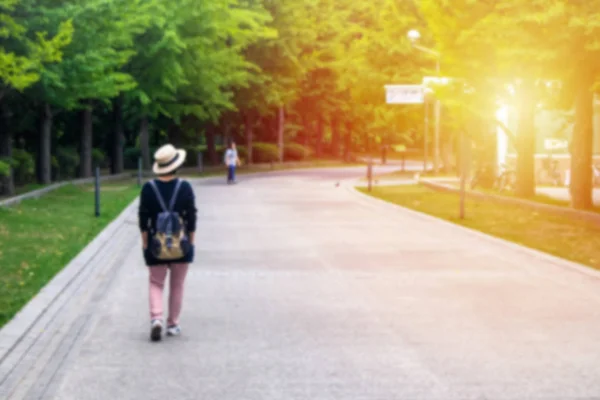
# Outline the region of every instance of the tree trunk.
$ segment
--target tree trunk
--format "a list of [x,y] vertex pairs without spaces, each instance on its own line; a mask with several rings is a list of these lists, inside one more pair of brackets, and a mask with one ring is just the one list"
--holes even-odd
[[323,121],[321,116],[317,117],[316,126],[315,148],[315,157],[319,160],[322,156],[323,132]]
[[215,139],[215,128],[212,123],[206,127],[206,138],[208,157],[209,163],[214,166],[218,165],[218,159],[216,150]]
[[575,123],[571,146],[571,177],[570,181],[571,203],[574,208],[583,210],[589,209],[593,206],[592,193],[592,166],[593,132],[593,94],[591,88],[594,81],[592,72],[588,66],[578,74],[577,89],[575,108]]
[[452,142],[453,142],[451,138],[446,138],[446,140],[442,141],[441,148],[441,152],[442,168],[443,172],[447,174],[453,171],[453,159],[455,158],[453,155],[453,149]]
[[123,152],[124,142],[123,117],[123,97],[119,96],[113,103],[113,116],[114,120],[112,149],[111,166],[111,174],[117,174],[124,172],[124,156]]
[[284,160],[284,126],[285,122],[284,107],[280,106],[278,111],[277,136],[278,141],[279,161],[282,164]]
[[535,90],[534,83],[529,80],[525,80],[519,94],[520,102],[518,118],[518,130],[516,136],[517,155],[516,176],[516,182],[515,195],[522,197],[533,197],[535,194],[535,150],[536,139],[535,126],[535,111],[536,107],[535,100]]
[[87,178],[92,176],[92,137],[93,133],[92,128],[92,109],[91,106],[82,111],[82,121],[83,125],[82,129],[80,149],[80,177]]
[[340,154],[340,140],[339,121],[337,117],[333,115],[331,122],[332,139],[331,140],[331,152],[333,157],[337,159]]
[[39,150],[40,152],[39,159],[40,165],[39,172],[40,184],[50,184],[51,182],[52,163],[51,150],[51,136],[53,120],[53,115],[49,104],[44,104],[42,112],[42,123],[40,135],[40,146]]
[[306,113],[302,113],[301,115],[302,125],[303,126],[302,133],[302,145],[307,149],[310,145],[310,125],[307,115],[306,117]]
[[351,155],[352,135],[352,127],[350,123],[346,123],[346,132],[344,136],[344,152],[343,157],[345,162],[349,162],[350,160]]
[[147,116],[143,116],[140,123],[140,131],[139,140],[140,152],[142,160],[142,167],[144,171],[150,170],[151,166],[151,162],[149,132],[149,122]]
[[231,132],[232,124],[230,123],[229,116],[225,115],[222,120],[222,129],[224,137],[224,144],[227,148],[228,147],[230,143],[234,142],[234,138],[232,138]]
[[[0,138],[0,160],[7,163],[11,162],[12,156],[12,149],[13,143],[12,133],[10,125],[10,112],[3,106],[3,120],[1,125]],[[13,169],[9,167],[8,175],[0,175],[0,194],[7,196],[13,196],[15,193],[14,178]]]
[[176,147],[180,148],[184,146],[185,142],[184,137],[184,133],[180,125],[174,124],[176,123],[171,123],[167,130],[167,135],[169,143]]
[[245,132],[246,142],[247,162],[249,165],[253,163],[253,120],[251,115],[248,112],[245,116]]

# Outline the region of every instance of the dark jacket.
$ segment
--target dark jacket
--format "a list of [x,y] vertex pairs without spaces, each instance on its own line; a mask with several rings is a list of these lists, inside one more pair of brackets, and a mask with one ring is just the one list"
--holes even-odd
[[[142,188],[140,197],[139,210],[139,227],[142,232],[148,232],[149,240],[155,232],[156,221],[158,214],[163,211],[154,191],[148,181]],[[195,204],[195,195],[191,186],[188,181],[183,180],[178,192],[176,201],[173,210],[179,213],[183,220],[188,234],[196,231],[197,210]],[[174,263],[189,263],[193,262],[195,249],[192,245],[192,249],[184,258],[167,262],[155,259],[149,250],[143,251],[145,261],[148,266],[162,265]],[[159,180],[154,181],[168,208],[168,206],[171,200],[178,178],[167,182]]]

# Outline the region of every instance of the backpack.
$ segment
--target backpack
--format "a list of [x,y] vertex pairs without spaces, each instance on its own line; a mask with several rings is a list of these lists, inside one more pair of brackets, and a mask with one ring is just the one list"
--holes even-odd
[[180,259],[186,256],[191,249],[191,244],[185,230],[185,225],[180,215],[173,210],[182,181],[178,180],[169,204],[168,210],[158,188],[153,180],[149,182],[155,193],[163,211],[157,215],[155,230],[149,245],[151,253],[156,259],[161,260],[168,261]]

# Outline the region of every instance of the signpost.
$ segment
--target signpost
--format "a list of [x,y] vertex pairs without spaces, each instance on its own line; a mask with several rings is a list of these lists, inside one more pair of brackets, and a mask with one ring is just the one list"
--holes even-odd
[[[423,85],[417,85],[411,84],[409,85],[385,85],[386,95],[386,104],[425,104],[425,91]],[[426,107],[425,114],[426,112],[425,122],[424,145],[424,173],[427,169],[427,147],[428,125],[428,111]]]
[[[441,118],[441,103],[438,97],[435,102],[434,116],[435,120],[434,148],[434,172],[437,174],[439,171],[440,149],[440,140]],[[450,83],[450,79],[446,77],[442,77],[436,76],[434,77],[428,76],[423,78],[423,85],[425,89],[432,85],[446,85]]]
[[563,150],[568,149],[568,140],[555,139],[551,138],[548,138],[544,140],[544,146],[545,150],[550,150],[548,151],[557,150]]
[[386,95],[386,104],[424,104],[424,89],[422,85],[385,85]]
[[98,217],[100,216],[100,167],[96,165],[95,174],[95,216]]

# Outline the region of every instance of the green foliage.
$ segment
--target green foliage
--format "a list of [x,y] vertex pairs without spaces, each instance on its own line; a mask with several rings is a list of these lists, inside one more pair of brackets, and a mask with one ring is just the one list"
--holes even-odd
[[[141,156],[141,151],[139,147],[129,147],[124,149],[124,163],[126,169],[138,169],[138,161]],[[150,150],[150,154],[153,155],[157,148],[151,146]]]
[[93,150],[92,148],[92,153],[93,167],[97,166],[104,167],[106,166],[107,157],[104,151],[100,149],[96,148],[94,148]]
[[22,91],[38,81],[45,65],[61,61],[63,48],[70,42],[73,31],[72,23],[68,20],[64,20],[54,26],[55,35],[49,39],[46,30],[32,30],[28,24],[30,15],[22,13],[22,7],[27,7],[27,1],[11,0],[3,0],[0,4],[0,18],[3,24],[0,30],[0,37],[3,41],[3,45],[0,51],[0,78],[3,87],[2,96],[10,89]]
[[238,152],[238,156],[242,163],[246,162],[247,158],[248,158],[248,154],[246,146],[236,146],[237,152]]
[[198,164],[198,155],[202,150],[198,148],[202,146],[187,146],[183,149],[185,149],[187,154],[186,159],[184,165],[184,167],[196,167]]
[[13,149],[11,163],[16,184],[23,185],[31,182],[34,175],[35,167],[34,156],[26,151],[21,149]]
[[264,163],[277,162],[279,158],[279,153],[278,148],[276,145],[269,143],[254,143],[253,148],[253,159],[255,163]]
[[[107,146],[114,141],[114,112],[118,104],[125,141],[124,162],[126,168],[136,168],[140,150],[132,146],[154,149],[170,139],[189,150],[186,166],[196,166],[198,151],[207,163],[209,149],[197,147],[209,126],[245,145],[247,131],[254,131],[253,159],[257,162],[276,161],[277,110],[285,110],[285,160],[300,160],[329,151],[357,153],[386,144],[419,145],[423,130],[423,107],[386,105],[383,85],[397,83],[419,83],[425,75],[435,75],[436,58],[411,46],[406,34],[412,28],[422,32],[421,46],[440,51],[442,74],[457,78],[450,85],[434,87],[435,95],[444,102],[442,141],[450,142],[452,133],[470,125],[472,132],[485,132],[484,123],[493,120],[497,102],[517,99],[506,95],[506,84],[535,77],[556,79],[562,82],[550,97],[540,91],[544,85],[536,85],[545,107],[571,108],[574,96],[573,77],[581,76],[581,66],[595,65],[600,48],[595,6],[583,2],[503,0],[497,2],[455,1],[449,10],[447,1],[385,0],[374,3],[345,0],[303,0],[295,3],[285,0],[93,0],[0,0],[1,29],[0,76],[4,84],[5,104],[17,123],[11,125],[15,135],[31,142],[44,104],[51,105],[53,168],[62,176],[73,176],[74,150],[82,136],[77,111],[85,106],[94,109],[94,142]],[[150,121],[148,143],[140,143],[140,120]],[[94,161],[105,166],[110,158],[94,150]],[[216,145],[217,160],[222,161],[224,149]],[[240,157],[247,159],[248,150],[238,146]],[[15,96],[16,90],[24,90],[24,96]],[[33,143],[25,143],[25,148],[37,148]]]
[[310,148],[294,143],[286,143],[284,146],[284,161],[299,161],[304,160],[308,158],[312,155],[312,151]]
[[80,162],[80,158],[79,153],[76,148],[70,147],[59,147],[56,151],[57,171],[57,175],[62,179],[70,178],[74,178],[78,167]]
[[11,171],[11,167],[10,160],[6,159],[0,159],[0,176],[7,176],[9,175]]

